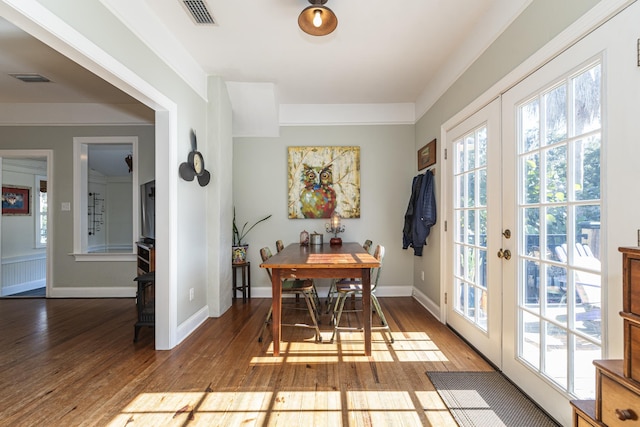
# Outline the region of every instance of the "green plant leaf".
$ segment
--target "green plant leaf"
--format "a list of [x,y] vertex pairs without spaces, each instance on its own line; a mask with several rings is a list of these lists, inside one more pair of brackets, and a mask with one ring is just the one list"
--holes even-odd
[[244,223],[241,229],[238,228],[236,221],[236,212],[234,206],[233,215],[233,226],[232,230],[233,238],[233,244],[239,246],[244,245],[243,240],[247,235],[255,226],[264,221],[270,218],[273,214],[270,214],[260,219],[254,223],[247,229],[249,223],[248,221]]

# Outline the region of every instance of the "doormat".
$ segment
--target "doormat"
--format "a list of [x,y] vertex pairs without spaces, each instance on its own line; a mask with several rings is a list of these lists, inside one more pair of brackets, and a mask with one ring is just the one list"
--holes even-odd
[[490,372],[426,372],[437,391],[459,425],[463,427],[483,427],[492,426],[521,427],[525,426],[546,427],[556,427],[560,426],[500,373],[496,371]]

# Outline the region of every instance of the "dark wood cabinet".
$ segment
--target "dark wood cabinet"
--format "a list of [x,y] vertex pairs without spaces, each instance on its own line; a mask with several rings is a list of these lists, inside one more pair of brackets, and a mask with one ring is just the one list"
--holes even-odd
[[134,279],[137,283],[136,303],[137,315],[137,321],[134,326],[134,342],[138,341],[140,329],[144,326],[155,327],[155,248],[151,245],[147,243],[137,242],[137,268],[138,276]]
[[155,247],[151,244],[141,242],[137,242],[137,262],[138,276],[148,272],[155,271]]

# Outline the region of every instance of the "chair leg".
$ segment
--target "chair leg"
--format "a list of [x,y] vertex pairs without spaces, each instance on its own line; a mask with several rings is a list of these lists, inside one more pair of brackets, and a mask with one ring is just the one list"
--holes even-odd
[[340,321],[345,302],[347,298],[348,294],[343,294],[339,293],[337,294],[336,303],[333,314],[334,320],[334,326],[332,336],[330,342],[333,342],[340,324]]
[[313,300],[313,295],[305,292],[303,295],[305,299],[309,312],[316,335],[316,341],[321,343],[322,339],[316,318],[316,311],[315,304]]
[[265,330],[270,323],[272,315],[272,307],[270,307],[267,315],[264,322],[262,327],[258,338],[258,342],[262,342],[263,338],[263,335]]
[[336,285],[337,279],[332,279],[331,282],[329,290],[327,295],[326,304],[327,305],[326,314],[329,314],[331,310],[336,290]]
[[316,312],[316,316],[318,319],[318,323],[320,323],[319,318],[319,317],[321,313],[321,304],[318,292],[315,283],[315,281],[312,281],[313,286],[312,289],[314,301],[314,305]]
[[331,324],[333,325],[337,325],[336,318],[341,300],[343,295],[336,290],[335,293],[337,295],[335,298],[335,304],[333,308],[333,310],[331,314]]
[[375,294],[371,293],[371,300],[373,304],[378,315],[379,316],[383,326],[385,327],[389,335],[390,341],[391,343],[395,343],[390,329],[383,312],[381,308],[378,300]]
[[316,320],[317,324],[320,324],[320,314],[319,302],[316,301],[316,296],[313,292],[313,289],[309,295],[310,300]]

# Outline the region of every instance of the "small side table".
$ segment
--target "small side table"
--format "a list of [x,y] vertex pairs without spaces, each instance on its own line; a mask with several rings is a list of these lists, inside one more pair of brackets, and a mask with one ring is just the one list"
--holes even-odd
[[[241,291],[242,293],[243,302],[245,302],[247,298],[250,298],[250,262],[246,262],[242,263],[236,263],[232,264],[232,285],[233,299],[236,300],[236,291]],[[241,271],[241,275],[242,281],[240,285],[237,282],[237,273],[239,269]]]

